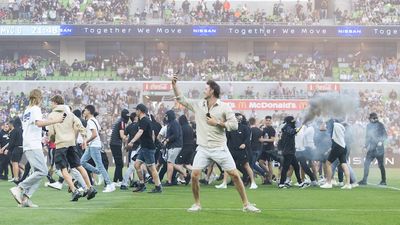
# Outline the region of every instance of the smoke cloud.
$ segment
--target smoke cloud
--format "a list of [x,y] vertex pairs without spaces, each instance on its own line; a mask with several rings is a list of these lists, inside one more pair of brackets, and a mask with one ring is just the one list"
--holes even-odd
[[323,94],[317,95],[309,100],[309,105],[304,114],[303,121],[303,125],[311,121],[317,117],[321,117],[325,118],[327,117],[344,118],[349,115],[357,112],[357,110],[359,107],[359,101],[358,96],[353,96],[341,94],[332,93]]

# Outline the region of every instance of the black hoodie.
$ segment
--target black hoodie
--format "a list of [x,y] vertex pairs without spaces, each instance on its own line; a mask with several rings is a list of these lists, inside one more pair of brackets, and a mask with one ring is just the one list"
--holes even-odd
[[[186,116],[182,115],[183,116],[180,116],[178,120],[182,130],[182,137],[183,147],[188,146],[189,149],[190,147],[193,149],[195,143],[194,134],[193,128],[190,126]],[[185,149],[184,147],[183,149]]]
[[120,131],[122,130],[124,134],[125,132],[126,124],[129,120],[129,111],[125,109],[124,108],[121,112],[121,116],[113,126],[112,131],[110,142],[110,145],[117,146],[122,146],[122,138],[120,135]]
[[167,128],[167,134],[166,138],[169,140],[167,144],[166,145],[167,149],[174,148],[181,148],[182,146],[182,131],[180,126],[177,120],[176,119],[175,112],[172,110],[170,110],[166,112]]
[[23,136],[22,127],[22,123],[19,117],[15,117],[12,122],[14,128],[10,133],[10,137],[8,149],[11,151],[13,151],[13,149],[18,147],[22,147],[23,143]]

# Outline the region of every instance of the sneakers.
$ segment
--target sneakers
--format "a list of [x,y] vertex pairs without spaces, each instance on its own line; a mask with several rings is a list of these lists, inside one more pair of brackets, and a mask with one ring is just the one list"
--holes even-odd
[[338,186],[343,187],[344,186],[344,182],[340,182],[339,181]]
[[334,179],[332,179],[331,182],[332,186],[338,186],[338,182]]
[[[114,187],[113,183],[109,184],[104,188],[105,189],[101,192],[105,193],[107,193],[114,192],[116,190],[115,185]],[[122,188],[122,185],[121,186]]]
[[352,188],[355,188],[359,186],[359,184],[357,183],[353,183],[351,184]]
[[114,186],[116,187],[120,187],[122,184],[122,182],[113,182]]
[[63,185],[63,184],[57,181],[58,182],[50,183],[49,182],[48,187],[58,190],[61,190]]
[[245,212],[260,213],[261,211],[260,209],[256,208],[254,204],[249,203],[248,205],[247,203],[247,205],[243,207],[242,211]]
[[219,185],[215,185],[215,188],[220,189],[227,189],[227,184],[224,182]]
[[20,187],[17,186],[12,188],[11,187],[10,191],[14,198],[17,202],[19,204],[23,203],[22,202],[22,191]]
[[137,188],[132,191],[135,192],[144,192],[146,189],[146,187],[144,183],[142,184],[143,183],[139,183],[137,187],[135,187]]
[[72,201],[78,201],[79,198],[83,196],[81,194],[78,190],[77,188],[72,194],[71,202]]
[[187,212],[198,212],[202,210],[200,209],[202,209],[200,205],[194,204],[188,209],[187,208]]
[[90,200],[94,198],[97,193],[97,191],[92,185],[92,188],[91,186],[87,192],[87,200]]
[[327,189],[331,189],[332,188],[332,184],[331,183],[327,183],[326,181],[326,183],[320,186],[320,188]]
[[317,181],[311,181],[310,186],[314,187],[318,186],[318,185]]
[[258,187],[256,183],[251,183],[249,190],[250,189],[257,189]]
[[158,186],[154,186],[156,187],[149,192],[147,193],[162,193],[162,186],[160,185]]
[[342,189],[352,189],[352,186],[350,184],[346,184],[342,187],[340,188]]
[[36,208],[40,207],[39,206],[35,204],[28,198],[25,199],[27,200],[25,200],[18,206],[21,207]]
[[367,185],[367,182],[364,180],[362,180],[357,183],[360,185]]
[[[128,187],[124,185],[121,185],[120,188],[120,190],[128,190]],[[115,187],[115,186],[114,185],[114,187]]]
[[379,185],[384,186],[388,185],[387,184],[386,181],[381,181],[379,184]]
[[303,183],[299,184],[299,188],[302,189],[306,188],[310,186],[310,184],[306,182],[301,182]]
[[278,187],[280,189],[287,189],[288,187],[284,184],[279,184]]

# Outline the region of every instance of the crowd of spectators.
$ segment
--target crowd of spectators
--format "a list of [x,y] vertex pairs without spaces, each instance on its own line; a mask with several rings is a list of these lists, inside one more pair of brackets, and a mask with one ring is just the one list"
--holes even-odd
[[[98,86],[92,86],[87,83],[76,84],[73,88],[61,90],[44,86],[37,87],[43,91],[43,107],[48,114],[50,106],[50,98],[57,93],[65,97],[66,103],[74,109],[81,109],[88,104],[93,104],[99,113],[98,119],[103,129],[101,135],[105,147],[108,146],[109,138],[111,134],[112,124],[118,119],[120,112],[123,108],[134,109],[137,104],[142,101],[143,97],[140,89],[128,88],[105,88]],[[368,121],[368,116],[370,112],[376,112],[381,120],[385,125],[388,131],[387,152],[400,154],[400,114],[398,111],[400,104],[398,93],[395,89],[387,93],[380,89],[364,89],[358,92],[351,89],[346,89],[341,92],[354,96],[359,96],[359,109],[355,115],[348,118],[348,122],[356,129],[360,131],[364,130]],[[10,91],[9,87],[4,88],[0,90],[0,121],[6,121],[15,116],[19,116],[28,104],[27,93],[23,92],[17,93]],[[163,101],[148,101],[147,104],[150,112],[157,121],[161,122],[168,108]],[[273,117],[274,125],[277,126],[289,112],[283,111],[276,111],[272,113],[268,112]],[[266,98],[270,98],[269,94],[275,91],[280,92],[286,88],[279,83],[277,87],[265,91]],[[246,116],[255,116],[261,122],[265,112],[254,111]],[[200,91],[193,89],[186,93],[190,97],[199,97]],[[193,120],[193,116],[187,111],[181,111],[178,109],[177,113],[186,115]],[[296,93],[300,96],[302,91],[297,91],[295,87],[287,90]],[[305,98],[310,98],[313,94],[308,93]],[[300,110],[295,116],[302,117]],[[246,91],[251,90],[252,86],[249,86]],[[226,92],[234,91],[230,89],[224,92]],[[226,93],[221,94],[226,96]]]
[[131,9],[128,0],[95,0],[91,1],[77,0],[21,0],[12,2],[0,9],[0,21],[4,23],[62,24],[144,24],[148,23],[185,24],[271,24],[298,25],[320,25],[320,19],[330,20],[332,24],[350,25],[354,24],[369,25],[387,25],[399,24],[399,0],[359,0],[354,2],[351,10],[338,7],[333,13],[332,17],[328,16],[328,0],[324,0],[316,7],[313,0],[299,1],[295,4],[277,0],[272,8],[252,7],[247,6],[252,3],[233,4],[228,0],[216,0],[212,2],[201,0],[197,1],[187,0],[177,3],[173,0],[151,0],[145,9]]
[[127,23],[129,16],[128,0],[95,0],[91,1],[75,0],[22,0],[20,1],[10,1],[8,7],[3,7],[0,11],[0,21],[14,23],[53,24],[61,23],[66,24],[93,24],[116,23]]
[[268,59],[257,57],[249,57],[243,62],[234,63],[223,57],[208,58],[200,60],[190,59],[186,57],[174,59],[163,53],[156,56],[142,57],[128,57],[120,53],[107,58],[99,56],[83,61],[76,60],[71,64],[54,59],[46,59],[39,56],[24,55],[15,60],[4,58],[0,59],[0,75],[4,77],[12,77],[18,74],[23,74],[18,78],[29,80],[53,80],[55,75],[68,78],[72,73],[78,76],[83,76],[89,72],[100,72],[105,76],[85,78],[91,80],[117,80],[134,81],[157,80],[169,80],[174,74],[178,74],[181,80],[187,80],[198,81],[210,79],[221,81],[338,81],[385,82],[389,81],[394,82],[400,81],[400,63],[395,57],[369,57],[353,59],[347,63],[339,63],[335,60],[321,59],[314,59],[310,57],[296,56],[283,59],[278,58]]
[[336,23],[340,25],[395,25],[399,25],[400,21],[399,19],[400,13],[400,0],[359,0],[354,2],[353,10],[352,11],[337,9],[334,12]]

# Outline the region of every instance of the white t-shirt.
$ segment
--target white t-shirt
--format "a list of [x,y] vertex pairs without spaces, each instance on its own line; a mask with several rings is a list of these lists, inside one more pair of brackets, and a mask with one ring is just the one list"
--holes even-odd
[[97,137],[88,144],[91,147],[102,147],[101,138],[100,140],[99,130],[101,130],[101,128],[98,122],[95,118],[92,118],[87,121],[87,128],[86,126],[87,131],[87,135],[88,139],[92,136],[92,130],[95,130],[97,133]]
[[35,122],[43,119],[41,109],[37,106],[31,106],[33,107],[28,107],[25,111],[23,115],[23,119],[22,123],[23,127],[23,150],[40,149],[42,149],[42,128],[35,125]]
[[163,126],[160,131],[159,134],[160,135],[164,138],[166,138],[167,134],[167,126]]

